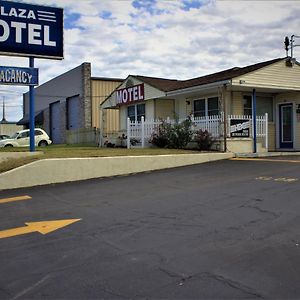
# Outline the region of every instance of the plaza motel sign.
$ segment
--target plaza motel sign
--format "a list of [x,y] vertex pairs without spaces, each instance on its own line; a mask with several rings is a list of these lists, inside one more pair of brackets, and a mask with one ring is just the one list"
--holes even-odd
[[30,151],[35,151],[34,134],[34,105],[34,86],[38,84],[38,71],[34,66],[34,58],[63,59],[63,9],[38,5],[34,5],[0,0],[0,55],[21,56],[29,57],[29,68],[10,67],[0,66],[0,84],[25,85],[29,85],[29,93],[30,107],[29,111],[30,119]]

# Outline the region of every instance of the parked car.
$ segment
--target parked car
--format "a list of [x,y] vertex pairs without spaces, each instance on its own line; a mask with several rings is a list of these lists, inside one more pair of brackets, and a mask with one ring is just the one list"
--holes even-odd
[[0,140],[9,139],[10,137],[10,136],[2,134],[0,136]]
[[[9,138],[4,140],[0,140],[0,147],[25,147],[30,145],[30,131],[31,130],[27,129],[26,130],[22,130],[17,132],[14,134]],[[52,143],[52,142],[49,137],[45,131],[39,128],[38,128],[34,130],[35,134],[35,145],[37,146],[44,147]]]

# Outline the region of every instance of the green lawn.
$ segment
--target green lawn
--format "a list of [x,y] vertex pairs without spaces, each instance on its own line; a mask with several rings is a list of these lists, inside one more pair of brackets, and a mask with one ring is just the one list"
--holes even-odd
[[[9,159],[4,160],[0,164],[0,173],[4,172],[40,159],[55,158],[71,158],[94,157],[123,156],[155,155],[174,154],[182,154],[199,153],[199,151],[186,150],[172,149],[150,148],[139,149],[137,148],[133,149],[119,148],[99,148],[95,146],[69,145],[52,145],[42,148],[36,148],[37,153],[38,151],[42,155],[19,158]],[[29,152],[28,148],[0,148],[0,157],[2,152]]]

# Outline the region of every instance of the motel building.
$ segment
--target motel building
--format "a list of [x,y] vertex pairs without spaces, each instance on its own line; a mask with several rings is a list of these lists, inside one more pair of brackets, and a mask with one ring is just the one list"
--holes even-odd
[[[207,129],[216,140],[215,147],[219,150],[237,152],[300,151],[300,65],[296,60],[289,57],[285,57],[259,63],[241,68],[237,67],[212,74],[187,80],[168,79],[134,75],[129,75],[121,84],[102,104],[102,109],[114,109],[119,110],[120,126],[118,136],[126,137],[127,146],[132,147],[132,139],[139,142],[134,146],[147,147],[152,146],[148,142],[151,135],[162,119],[172,123],[176,119],[180,121],[190,116],[196,129]],[[112,136],[110,142],[118,143],[117,137],[114,141]]]

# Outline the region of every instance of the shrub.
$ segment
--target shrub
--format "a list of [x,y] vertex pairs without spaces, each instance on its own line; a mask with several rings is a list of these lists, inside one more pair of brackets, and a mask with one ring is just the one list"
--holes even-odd
[[185,147],[192,140],[193,132],[191,127],[192,123],[191,119],[189,118],[180,123],[177,120],[175,124],[166,123],[166,121],[162,121],[162,123],[158,126],[157,130],[153,133],[149,142],[158,147],[163,148],[170,148],[181,149]]
[[187,118],[187,119],[180,123],[177,120],[175,124],[171,126],[170,136],[169,138],[170,142],[168,146],[170,148],[181,149],[186,147],[189,142],[191,142],[193,135],[192,127],[192,122],[190,118]]
[[203,130],[201,129],[195,132],[194,140],[198,145],[199,150],[209,150],[213,144],[214,142],[214,140],[211,134],[206,130]]
[[154,132],[153,132],[149,141],[152,144],[160,148],[164,148],[167,147],[170,142],[169,139],[170,132],[171,128],[171,124],[170,124],[163,120],[161,124],[159,125],[158,126]]

